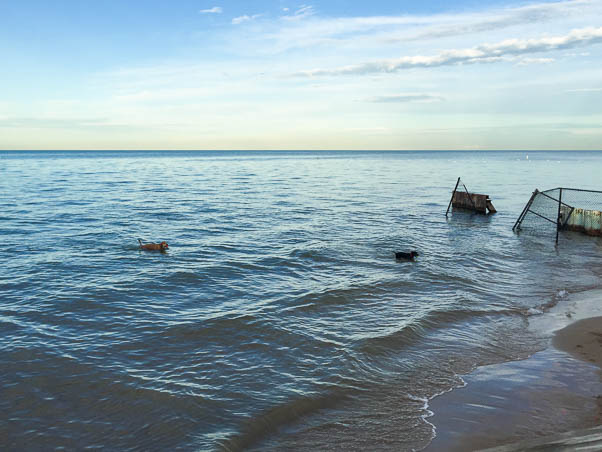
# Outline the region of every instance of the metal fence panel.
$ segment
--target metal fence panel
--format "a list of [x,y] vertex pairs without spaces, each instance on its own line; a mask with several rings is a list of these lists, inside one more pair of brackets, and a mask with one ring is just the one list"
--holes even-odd
[[558,241],[558,231],[567,230],[579,232],[594,236],[602,236],[602,191],[597,191],[566,188],[556,188],[540,192],[536,190],[520,215],[513,229],[518,232],[527,232],[541,234],[556,234],[556,241]]

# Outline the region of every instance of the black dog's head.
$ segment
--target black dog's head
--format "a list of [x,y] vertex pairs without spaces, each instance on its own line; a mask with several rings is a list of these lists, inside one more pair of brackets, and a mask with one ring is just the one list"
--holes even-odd
[[415,258],[415,257],[419,256],[419,253],[415,251],[411,251],[410,254],[411,258]]

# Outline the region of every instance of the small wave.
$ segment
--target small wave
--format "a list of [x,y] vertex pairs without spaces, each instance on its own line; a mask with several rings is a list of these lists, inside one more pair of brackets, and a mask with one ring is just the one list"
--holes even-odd
[[204,279],[198,274],[193,272],[183,271],[178,271],[173,273],[167,277],[167,282],[176,284],[181,283],[188,284],[192,283],[196,283]]
[[361,350],[369,355],[376,355],[393,351],[413,344],[424,338],[428,332],[448,326],[450,324],[464,320],[497,315],[521,315],[519,310],[506,309],[504,310],[494,310],[490,311],[472,310],[432,311],[421,317],[412,321],[408,324],[388,334],[373,337],[365,340]]
[[563,290],[559,290],[556,294],[556,297],[560,299],[562,299],[568,297],[569,293],[567,290],[561,289]]
[[299,259],[308,260],[319,263],[332,262],[336,262],[339,260],[335,257],[330,256],[322,250],[304,249],[294,249],[290,254],[291,258]]
[[462,388],[467,386],[466,382],[461,376],[456,374],[455,376],[458,380],[458,384],[452,386],[447,389],[440,391],[428,397],[415,396],[411,394],[408,395],[408,398],[417,402],[422,403],[422,409],[423,413],[420,417],[426,424],[430,426],[432,432],[430,440],[432,442],[436,436],[436,432],[437,428],[433,423],[427,420],[435,414],[430,408],[430,402],[434,399],[438,397],[448,393],[456,389]]
[[533,308],[529,308],[526,312],[526,314],[527,316],[540,315],[544,313],[544,311],[543,309]]
[[553,308],[562,300],[568,297],[570,293],[566,290],[562,289],[557,291],[555,295],[553,296],[547,301],[537,306],[522,310],[521,313],[527,317],[539,315],[543,314],[549,310]]
[[[216,342],[225,345],[235,345],[239,347],[249,343],[263,342],[265,337],[269,337],[276,342],[280,340],[284,341],[289,333],[277,328],[269,322],[262,321],[254,315],[242,314],[244,315],[232,315],[214,318],[198,319],[193,321],[161,323],[146,322],[137,326],[133,326],[130,333],[133,339],[144,342],[148,344],[154,340],[161,340],[176,344],[187,344]],[[128,348],[132,344],[123,344],[123,347]]]
[[224,262],[224,264],[233,269],[245,271],[255,272],[265,272],[270,271],[271,267],[263,265],[259,265],[251,261],[237,260],[229,260]]
[[338,388],[326,394],[305,397],[287,402],[281,405],[275,406],[262,414],[247,421],[241,428],[239,433],[221,442],[218,446],[218,451],[229,452],[236,452],[244,450],[260,442],[271,434],[296,421],[301,418],[317,412],[324,409],[332,408],[346,399],[351,395],[342,389]]
[[259,265],[264,266],[270,268],[286,268],[294,270],[305,270],[306,266],[298,261],[284,258],[276,256],[268,256],[257,261]]
[[[341,306],[349,303],[352,304],[365,302],[368,295],[366,295],[368,288],[373,292],[368,296],[376,298],[380,295],[386,293],[384,287],[377,288],[369,284],[365,284],[334,288],[317,288],[311,291],[303,293],[294,299],[290,306],[284,310],[293,310],[304,311],[321,310],[328,306]],[[402,282],[401,284],[408,284]]]
[[[217,244],[208,246],[207,248],[216,252],[217,253],[233,253],[254,256],[257,254],[257,250],[253,248],[246,247],[233,244],[223,243],[221,244]],[[229,228],[228,230],[237,230]],[[219,232],[222,233],[222,229],[220,229]]]

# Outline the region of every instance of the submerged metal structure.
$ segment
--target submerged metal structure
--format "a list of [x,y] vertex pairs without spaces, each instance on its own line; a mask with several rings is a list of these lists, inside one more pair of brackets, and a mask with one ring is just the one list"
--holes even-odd
[[[451,207],[465,209],[484,214],[491,213],[497,213],[488,195],[474,193],[470,193],[459,176],[446,212],[446,218]],[[457,189],[461,183],[464,191]]]
[[594,236],[602,236],[602,191],[587,190],[561,187],[543,191],[535,190],[513,226],[513,231],[518,232],[525,230],[529,230],[541,233],[556,233],[556,243],[558,243],[559,231],[566,230],[579,232]]

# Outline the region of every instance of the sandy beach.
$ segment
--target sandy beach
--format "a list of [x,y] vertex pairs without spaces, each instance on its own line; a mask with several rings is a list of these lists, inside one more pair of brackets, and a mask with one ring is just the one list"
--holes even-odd
[[[555,335],[553,341],[553,345],[560,350],[566,351],[574,356],[583,360],[594,364],[600,368],[602,378],[602,317],[593,317],[578,321],[558,331]],[[598,415],[597,420],[599,424],[602,424],[602,394],[597,396]]]
[[533,322],[537,329],[552,329],[561,322],[568,325],[551,332],[550,347],[522,361],[508,362],[479,368],[463,378],[467,385],[431,400],[430,407],[434,414],[429,420],[436,428],[436,437],[425,451],[458,451],[477,450],[537,440],[545,441],[560,433],[586,429],[602,425],[602,316],[585,317],[599,309],[599,291],[575,295],[572,300],[553,309],[547,317]]
[[591,318],[580,320],[558,331],[555,335],[553,341],[553,345],[557,348],[567,352],[585,361],[593,363],[602,369],[602,317]]

